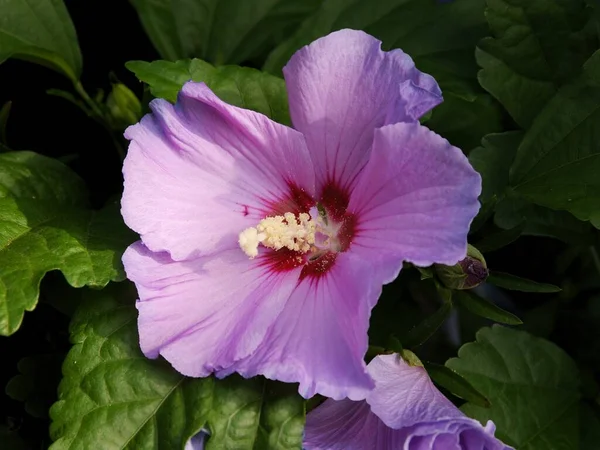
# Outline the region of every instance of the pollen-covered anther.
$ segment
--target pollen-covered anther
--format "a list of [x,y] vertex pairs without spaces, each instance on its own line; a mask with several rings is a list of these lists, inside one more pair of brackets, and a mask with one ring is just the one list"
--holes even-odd
[[308,213],[300,213],[297,218],[293,213],[288,212],[283,215],[268,217],[260,221],[256,227],[251,227],[246,229],[239,234],[239,241],[240,248],[251,258],[258,256],[258,246],[261,244],[266,247],[278,250],[283,248],[304,253],[308,252],[315,241],[316,224]]

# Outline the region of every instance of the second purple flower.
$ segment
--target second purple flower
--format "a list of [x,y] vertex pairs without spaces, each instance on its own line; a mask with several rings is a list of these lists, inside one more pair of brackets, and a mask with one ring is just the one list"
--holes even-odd
[[284,69],[294,130],[257,113],[229,105],[219,100],[205,84],[189,82],[182,88],[175,106],[161,99],[151,102],[152,113],[125,132],[131,142],[124,167],[125,187],[121,209],[127,224],[142,237],[123,255],[127,276],[137,285],[140,341],[143,352],[152,359],[162,354],[180,373],[201,378],[214,372],[218,378],[236,372],[248,377],[259,375],[286,382],[299,382],[299,392],[306,398],[318,393],[336,399],[362,400],[374,386],[363,359],[368,343],[369,317],[383,286],[397,276],[405,260],[424,267],[435,263],[453,265],[465,257],[469,225],[479,208],[480,178],[460,150],[418,123],[417,119],[443,100],[435,79],[418,71],[409,57],[401,51],[382,52],[379,41],[361,31],[343,30],[331,34],[298,51]]

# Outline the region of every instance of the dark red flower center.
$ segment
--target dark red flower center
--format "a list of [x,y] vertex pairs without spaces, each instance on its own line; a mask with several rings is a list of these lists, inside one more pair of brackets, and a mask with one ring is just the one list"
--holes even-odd
[[[330,181],[324,185],[316,201],[304,191],[290,183],[288,196],[272,204],[272,215],[282,215],[289,212],[297,215],[310,212],[313,220],[319,219],[319,232],[323,237],[322,242],[316,242],[312,250],[306,253],[282,248],[278,250],[270,249],[261,257],[261,263],[274,272],[288,271],[303,266],[300,277],[301,280],[308,277],[316,279],[320,278],[332,269],[339,253],[348,250],[355,234],[356,224],[356,219],[355,215],[347,211],[349,200],[349,193],[334,182]],[[321,214],[316,213],[316,206]]]

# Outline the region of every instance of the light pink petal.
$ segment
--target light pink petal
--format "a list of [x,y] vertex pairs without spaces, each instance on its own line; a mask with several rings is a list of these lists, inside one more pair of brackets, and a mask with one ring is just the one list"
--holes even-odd
[[122,202],[122,213],[127,225],[140,234],[144,244],[154,251],[168,251],[173,259],[178,260],[209,254],[237,246],[238,234],[277,208],[280,203],[293,203],[298,197],[309,198],[313,196],[314,170],[302,135],[293,129],[277,124],[261,114],[228,105],[219,100],[205,84],[190,82],[184,85],[175,106],[159,98],[150,104],[154,114],[145,116],[140,123],[128,128],[125,135],[131,141],[124,165],[124,192]]
[[317,190],[329,181],[333,181],[346,190],[352,186],[356,176],[368,159],[375,129],[384,125],[401,121],[414,121],[442,101],[441,92],[433,77],[417,71],[411,58],[400,50],[382,52],[380,41],[361,31],[345,29],[319,39],[295,53],[283,70],[287,85],[292,121],[295,128],[304,133],[317,171]]
[[453,418],[460,418],[465,417],[433,384],[424,367],[410,366],[397,355],[379,355],[371,361],[368,367],[369,374],[373,377],[377,388],[370,392],[367,400],[373,412],[388,426],[394,428],[409,427],[418,423],[438,421]]
[[354,402],[348,400],[336,401],[329,399],[308,414],[305,429],[304,446],[306,450],[344,449],[351,450],[373,449],[398,450],[510,450],[505,444],[493,437],[493,424],[482,427],[480,423],[467,417],[437,390],[422,367],[410,366],[396,355],[379,355],[368,366],[368,371],[375,383],[375,387],[368,395],[366,401]]
[[216,255],[180,262],[174,261],[165,253],[153,253],[139,241],[128,248],[123,259],[128,278],[136,284],[139,297],[137,304],[139,315],[138,323],[141,349],[147,357],[154,358],[161,354],[181,373],[188,376],[203,377],[216,370],[231,366],[235,361],[252,353],[263,340],[270,326],[282,310],[286,301],[297,284],[300,268],[284,272],[274,273],[261,264],[261,257],[251,260],[239,249],[224,251]]
[[376,131],[371,157],[351,195],[348,210],[358,218],[355,236],[350,250],[363,258],[375,261],[389,259],[385,264],[391,264],[390,273],[399,268],[399,260],[408,261],[420,266],[428,266],[434,263],[453,265],[466,256],[468,227],[479,209],[478,196],[481,190],[481,179],[460,150],[452,146],[443,138],[417,123],[399,123],[383,127]]
[[286,382],[300,382],[299,393],[306,398],[319,394],[336,399],[348,397],[356,400],[364,398],[374,384],[366,371],[366,366],[363,359],[368,346],[367,334],[370,312],[381,291],[381,284],[377,280],[369,263],[360,260],[347,253],[337,255],[336,263],[326,275],[318,279],[307,277],[302,280],[291,295],[283,311],[256,352],[233,366],[231,370],[221,372],[220,377],[236,371],[247,377],[259,375]]

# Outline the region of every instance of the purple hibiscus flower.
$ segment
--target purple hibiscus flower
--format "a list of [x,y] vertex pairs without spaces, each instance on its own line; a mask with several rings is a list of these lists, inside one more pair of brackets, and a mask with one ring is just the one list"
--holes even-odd
[[127,276],[137,285],[141,349],[150,359],[163,355],[180,373],[198,378],[214,373],[218,378],[236,372],[248,378],[259,374],[284,382],[298,382],[301,395],[309,397],[317,393],[334,398],[364,399],[373,384],[364,362],[370,313],[380,294],[382,285],[396,278],[404,260],[423,266],[437,263],[453,265],[465,257],[468,227],[479,208],[480,178],[460,150],[418,123],[419,117],[443,100],[434,78],[418,71],[409,57],[401,51],[382,52],[379,41],[361,31],[343,30],[331,34],[298,51],[284,69],[294,129],[279,124],[258,113],[228,105],[217,98],[204,83],[185,83],[174,106],[159,98],[151,103],[152,112],[125,132],[131,141],[125,162],[122,213],[127,224],[142,236],[123,256]]
[[511,448],[494,437],[495,426],[490,420],[484,428],[478,421],[468,418],[445,397],[433,384],[424,368],[419,366],[410,366],[396,354],[378,356],[369,363],[368,370],[375,382],[375,387],[368,395],[365,401],[356,402],[349,400],[335,401],[330,399],[308,414],[305,431],[304,450],[363,450],[367,449],[388,450],[507,450]]

